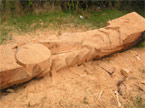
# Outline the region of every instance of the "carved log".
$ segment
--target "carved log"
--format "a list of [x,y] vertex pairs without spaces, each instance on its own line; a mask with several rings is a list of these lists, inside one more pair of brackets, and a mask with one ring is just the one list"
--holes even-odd
[[20,84],[24,82],[28,81],[33,78],[35,77],[39,77],[43,76],[50,71],[50,64],[51,66],[50,58],[51,54],[48,48],[47,48],[41,44],[27,44],[17,49],[15,49],[16,47],[12,45],[1,45],[0,48],[0,89],[2,89],[15,85]]
[[[54,52],[59,52],[59,54],[53,53],[52,54],[52,64],[54,64],[52,69],[56,69],[54,70],[57,71],[63,68],[71,66],[78,65],[82,63],[81,61],[85,62],[94,59],[98,59],[116,52],[123,51],[136,45],[145,40],[145,32],[144,34],[145,26],[145,19],[136,13],[132,12],[124,16],[108,22],[108,26],[99,29],[87,31],[87,32],[70,33],[66,33],[61,36],[57,39],[52,41],[44,41],[46,42],[41,41],[40,43],[44,45]],[[79,52],[82,50],[83,53]],[[55,44],[52,43],[55,41]]]
[[15,85],[21,83],[25,82],[26,81],[31,79],[31,77],[29,77],[28,73],[25,71],[24,67],[21,66],[16,63],[15,59],[14,55],[15,57],[15,54],[16,50],[14,48],[16,47],[12,45],[1,45],[0,48],[0,89],[6,88],[15,84]]
[[[141,16],[134,12],[133,12],[126,15],[116,19],[108,22],[108,26],[99,29],[87,31],[86,32],[70,33],[66,33],[59,37],[60,38],[51,39],[47,39],[39,41],[38,44],[28,44],[21,46],[18,48],[16,48],[16,45],[1,45],[0,48],[0,89],[2,89],[15,85],[20,84],[26,81],[30,80],[35,77],[41,77],[50,72],[51,71],[58,71],[62,69],[70,66],[79,65],[85,62],[89,61],[93,59],[98,59],[116,52],[123,51],[136,45],[145,40],[145,19]],[[50,50],[52,52],[52,56],[50,52]]]

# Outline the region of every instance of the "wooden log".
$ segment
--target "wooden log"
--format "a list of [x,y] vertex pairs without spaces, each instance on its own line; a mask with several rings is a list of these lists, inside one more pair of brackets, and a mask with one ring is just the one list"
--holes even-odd
[[[20,84],[31,79],[35,77],[41,77],[50,72],[51,71],[58,71],[62,69],[70,66],[79,65],[87,61],[93,60],[94,59],[98,59],[111,54],[117,52],[123,51],[134,46],[135,45],[139,44],[141,42],[145,41],[145,19],[141,16],[138,14],[134,12],[133,12],[126,15],[116,19],[108,22],[108,26],[99,29],[87,31],[86,32],[70,33],[66,33],[61,36],[58,38],[53,39],[49,39],[41,41],[37,44],[28,44],[21,46],[17,49],[18,48],[14,45],[1,45],[0,48],[0,89],[3,89],[9,87],[13,85]],[[51,54],[52,51],[52,56]]]
[[48,73],[50,69],[51,61],[50,63],[50,58],[51,54],[50,50],[41,44],[27,44],[25,45],[24,45],[18,49],[18,51],[16,53],[16,60],[19,65],[23,66],[28,73],[31,77],[35,77],[38,76],[47,70],[48,72],[45,73]]
[[18,49],[16,49],[16,46],[10,45],[1,45],[0,48],[0,89],[2,89],[15,85],[20,84],[32,79],[32,78],[37,77],[41,77],[48,73],[49,73],[50,69],[51,61],[50,63],[50,58],[51,54],[49,50],[44,46],[41,44],[28,44],[24,45]]
[[[61,36],[57,39],[55,41],[55,45],[54,43],[54,39],[51,43],[51,41],[46,42],[48,41],[43,42],[44,45],[47,44],[46,47],[50,48],[51,51],[59,52],[59,54],[55,53],[56,54],[52,53],[57,57],[58,55],[58,58],[53,58],[53,61],[55,61],[55,64],[61,64],[62,66],[61,60],[64,61],[65,65],[64,67],[67,67],[72,66],[83,60],[83,62],[89,61],[93,59],[98,59],[116,52],[124,51],[125,50],[132,47],[137,44],[145,40],[144,32],[145,28],[145,19],[141,16],[138,14],[134,12],[133,12],[126,15],[116,19],[108,22],[108,26],[99,29],[87,31],[86,32],[70,33],[66,33]],[[82,53],[79,53],[80,50],[84,48],[88,49],[87,50],[84,57],[83,55],[82,57]],[[57,48],[55,47],[57,44]],[[56,66],[52,65],[55,67],[58,67]],[[78,58],[81,57],[81,59]],[[59,60],[56,59],[60,58],[59,59]],[[72,61],[73,63],[73,64],[71,63]],[[70,62],[71,64],[71,65],[69,64]],[[78,46],[80,47],[75,47]],[[59,56],[62,55],[64,56]],[[62,68],[58,69],[59,70]],[[65,41],[65,45],[64,43]],[[67,64],[66,62],[67,60]]]
[[1,45],[0,48],[0,89],[2,89],[15,85],[25,82],[31,79],[33,77],[30,77],[28,73],[25,71],[24,67],[21,66],[16,63],[15,58],[14,56],[16,51],[15,49],[15,45],[11,45],[7,44],[9,45]]

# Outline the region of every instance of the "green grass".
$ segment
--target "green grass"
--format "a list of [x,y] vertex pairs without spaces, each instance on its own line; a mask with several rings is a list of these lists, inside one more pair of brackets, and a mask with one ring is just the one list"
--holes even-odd
[[[104,9],[98,12],[90,13],[85,11],[81,12],[83,14],[78,14],[75,12],[58,12],[40,13],[39,15],[33,14],[29,14],[22,16],[15,16],[15,15],[5,19],[5,20],[1,22],[1,28],[0,45],[4,40],[11,39],[10,33],[16,32],[19,33],[31,32],[31,31],[42,28],[55,29],[60,29],[68,27],[72,27],[70,26],[73,25],[75,26],[73,27],[80,28],[83,26],[85,26],[85,28],[92,29],[98,28],[106,26],[106,22],[109,20],[115,19],[116,18],[122,16],[128,12],[126,11],[122,11],[114,9]],[[80,19],[79,16],[80,15],[84,16],[84,19]]]
[[[114,10],[108,9],[103,9],[103,10],[99,12],[95,12],[91,14],[88,16],[87,15],[87,19],[83,20],[80,21],[85,24],[91,25],[91,27],[98,28],[106,26],[108,20],[111,20],[117,18],[126,14],[128,12],[122,11],[121,11],[113,9]],[[85,16],[87,13],[84,15]]]
[[140,48],[145,48],[145,42],[142,43],[135,47]]
[[8,38],[10,40],[11,39],[11,35],[9,35],[9,32],[12,30],[8,29],[4,28],[5,27],[0,27],[0,44],[4,42],[3,41],[7,40]]

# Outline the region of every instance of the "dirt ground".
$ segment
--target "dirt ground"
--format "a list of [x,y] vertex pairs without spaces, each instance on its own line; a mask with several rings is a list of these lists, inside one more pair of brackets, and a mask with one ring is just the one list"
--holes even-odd
[[[145,108],[145,48],[133,48],[124,52],[117,53],[99,60],[96,60],[85,63],[83,65],[67,68],[60,71],[56,74],[51,77],[47,74],[44,78],[38,79],[34,79],[21,85],[14,87],[9,88],[1,92],[0,101],[0,108],[118,108],[120,103],[121,108]],[[35,35],[38,39],[54,33],[53,31],[49,32],[37,32],[33,34],[28,36],[24,36],[20,38],[15,38],[9,42],[21,42],[19,43],[27,42],[35,40],[35,38],[31,38]],[[125,69],[127,73],[121,73],[121,69]],[[60,32],[62,33],[66,31]]]

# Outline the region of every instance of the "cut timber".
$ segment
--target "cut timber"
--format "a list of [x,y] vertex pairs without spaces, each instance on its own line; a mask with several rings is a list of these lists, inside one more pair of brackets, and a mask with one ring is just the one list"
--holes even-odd
[[[0,81],[1,86],[0,89],[2,89],[13,85],[22,83],[31,79],[35,77],[41,77],[50,72],[51,71],[58,71],[62,69],[70,66],[79,65],[87,61],[104,57],[114,53],[117,52],[123,51],[136,45],[145,40],[145,19],[141,16],[138,14],[134,12],[133,12],[126,15],[116,19],[108,22],[109,25],[103,28],[88,31],[84,32],[70,33],[66,33],[62,35],[59,37],[53,36],[52,38],[48,38],[44,40],[40,40],[38,44],[27,44],[23,45],[18,48],[13,46],[13,44],[10,48],[8,47],[0,46],[0,67],[1,83]],[[111,69],[111,72],[107,70],[108,73],[112,75],[113,71]],[[50,50],[52,52],[52,56],[50,52]],[[102,69],[106,70],[105,68]]]
[[0,48],[0,89],[2,89],[15,85],[20,84],[29,80],[35,77],[41,77],[48,73],[50,70],[50,64],[51,66],[50,57],[51,55],[50,50],[41,44],[27,44],[22,46],[18,49],[17,50],[17,45],[11,45],[7,44],[9,45],[1,45]]
[[89,61],[93,59],[98,59],[103,57],[114,53],[117,52],[125,50],[137,44],[137,43],[139,39],[139,42],[143,41],[144,39],[141,34],[144,32],[145,28],[145,19],[141,16],[134,12],[133,12],[126,15],[116,19],[108,22],[109,25],[103,28],[88,31],[84,32],[70,33],[65,33],[58,38],[59,39],[51,40],[46,40],[42,42],[41,40],[40,44],[41,43],[47,47],[52,51],[53,58],[53,62],[52,69],[54,69],[57,71],[65,67],[74,66],[75,64],[79,65],[84,62]]
[[[17,63],[25,68],[28,73],[31,77],[35,77],[38,76],[39,78],[39,75],[44,74],[43,72],[48,73],[49,72],[51,63],[50,60],[51,53],[49,49],[41,44],[27,44],[25,45],[24,45],[18,49],[18,51],[16,53],[16,57]],[[47,72],[46,71],[47,69]]]
[[[94,30],[86,31],[87,32],[70,33],[66,33],[62,35],[56,40],[55,41],[55,45],[53,44],[52,46],[57,46],[57,49],[56,49],[50,45],[46,44],[49,46],[46,46],[52,50],[52,51],[59,52],[59,54],[55,53],[59,58],[59,60],[57,60],[58,58],[54,58],[55,64],[61,64],[61,61],[63,61],[63,65],[64,63],[66,67],[73,66],[76,64],[80,64],[84,62],[89,61],[93,59],[98,59],[108,55],[112,54],[116,52],[123,51],[133,46],[142,41],[144,41],[145,38],[142,35],[145,29],[145,19],[141,16],[134,12],[133,12],[114,20],[107,22],[110,24],[106,27]],[[81,53],[78,52],[82,50],[82,49],[87,49],[83,51],[84,55]],[[50,43],[48,42],[50,41],[46,42],[44,43]],[[60,58],[60,55],[64,55],[62,56]],[[62,51],[66,50],[65,51],[65,52]],[[65,41],[65,45],[64,43]]]
[[16,51],[15,49],[16,45],[1,45],[0,48],[0,89],[3,89],[9,87],[13,85],[16,85],[27,81],[31,79],[33,77],[30,77],[23,67],[17,64],[14,57]]

